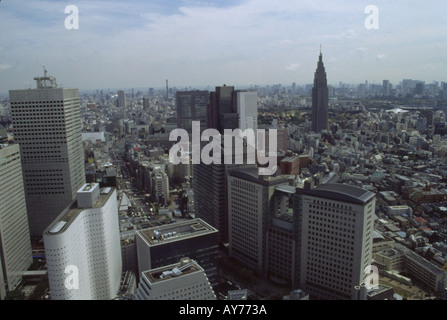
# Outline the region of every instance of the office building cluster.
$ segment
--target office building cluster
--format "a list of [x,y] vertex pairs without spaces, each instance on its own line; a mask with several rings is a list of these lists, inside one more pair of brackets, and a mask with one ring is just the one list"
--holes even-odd
[[[407,79],[395,87],[386,79],[381,85],[361,84],[354,89],[341,83],[338,88],[329,85],[321,51],[312,85],[286,87],[279,85],[241,89],[228,85],[196,89],[168,87],[160,89],[97,91],[82,93],[77,89],[59,88],[55,78],[47,75],[36,77],[36,89],[10,90],[7,113],[0,104],[1,116],[10,119],[9,125],[0,126],[0,299],[7,299],[30,282],[48,285],[33,299],[94,300],[190,300],[243,299],[325,300],[430,299],[445,297],[447,261],[447,219],[446,108],[442,106],[398,105],[394,99],[443,99],[446,88]],[[170,137],[174,129],[183,129],[193,138],[196,124],[201,135],[208,129],[232,140],[230,157],[223,141],[213,149],[202,149],[209,141],[199,138],[200,152],[208,151],[222,160],[218,163],[192,163],[197,151],[190,145],[187,163],[173,164],[169,151],[176,142]],[[274,171],[266,176],[259,169],[266,166],[256,149],[260,130],[265,130],[265,156],[274,157]],[[377,283],[370,283],[371,269],[376,271]],[[254,131],[254,144],[245,133]]]

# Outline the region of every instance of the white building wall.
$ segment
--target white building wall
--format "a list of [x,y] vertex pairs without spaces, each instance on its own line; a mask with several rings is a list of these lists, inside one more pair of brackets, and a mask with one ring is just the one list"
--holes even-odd
[[[121,278],[122,265],[116,190],[113,190],[108,200],[103,207],[82,210],[71,222],[64,231],[53,234],[49,232],[54,225],[50,226],[44,234],[45,250],[51,295],[52,300],[101,300],[114,299],[119,289]],[[78,271],[79,288],[67,289],[66,282],[73,274],[64,272],[68,266],[75,266]]]
[[6,293],[6,289],[13,290],[19,285],[22,280],[22,273],[27,270],[32,263],[32,253],[28,220],[26,205],[19,146],[17,145],[0,147],[0,300],[4,298]]

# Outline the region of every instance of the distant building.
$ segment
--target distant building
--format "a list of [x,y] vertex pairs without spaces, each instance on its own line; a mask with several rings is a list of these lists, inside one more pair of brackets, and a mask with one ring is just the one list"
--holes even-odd
[[182,258],[180,262],[142,272],[141,278],[136,295],[136,300],[216,300],[216,296],[204,270],[197,262],[188,258]]
[[300,156],[296,155],[288,157],[287,157],[281,160],[280,162],[280,166],[281,174],[288,175],[292,175],[297,176],[300,172]]
[[123,110],[124,111],[126,111],[127,107],[126,100],[126,95],[124,91],[123,90],[119,90],[118,93],[117,107]]
[[18,145],[4,145],[0,144],[0,300],[4,300],[6,292],[14,290],[22,282],[22,273],[27,270],[33,262],[24,188],[21,163],[20,150]]
[[391,92],[390,88],[391,84],[390,84],[389,80],[383,80],[383,87],[382,92],[383,96],[387,97],[390,96]]
[[207,111],[209,99],[209,91],[200,91],[180,91],[176,92],[176,101],[177,123],[177,127],[184,129],[189,133],[193,132],[192,131],[192,121],[200,121],[200,132],[208,128],[207,124],[208,120],[207,115]]
[[411,207],[406,205],[395,205],[393,206],[389,206],[387,207],[388,211],[387,212],[389,216],[394,216],[398,215],[405,216],[411,218],[412,218],[413,215],[413,211]]
[[257,98],[257,91],[236,91],[236,95],[237,111],[239,119],[239,124],[238,128],[243,131],[247,129],[253,129],[256,133],[258,125],[258,120],[257,113],[258,115]]
[[238,117],[236,104],[236,100],[234,96],[234,86],[229,86],[223,85],[215,88],[215,91],[210,93],[210,98],[208,110],[208,128],[213,128],[218,130],[222,134],[224,133],[223,129],[234,129],[238,128]]
[[318,133],[324,130],[328,130],[328,90],[326,74],[322,58],[322,54],[320,51],[319,59],[317,67],[314,78],[314,82],[312,90],[312,132]]
[[[100,189],[98,184],[86,184],[77,192],[77,200],[63,211],[44,232],[44,238],[45,252],[51,296],[51,300],[105,300],[114,299],[117,295],[120,285],[122,273],[122,262],[116,189],[111,187]],[[72,275],[72,281],[67,287],[67,280]]]
[[167,175],[165,172],[157,171],[152,175],[152,194],[154,198],[157,201],[164,204],[166,203],[169,197],[169,180]]

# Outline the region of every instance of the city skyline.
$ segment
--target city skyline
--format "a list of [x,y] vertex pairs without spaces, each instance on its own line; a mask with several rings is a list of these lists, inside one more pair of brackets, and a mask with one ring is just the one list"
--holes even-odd
[[[32,78],[42,73],[42,65],[58,78],[62,87],[74,87],[84,90],[102,88],[163,87],[167,78],[171,87],[198,86],[213,86],[229,82],[237,86],[260,85],[275,83],[290,84],[294,82],[300,84],[311,83],[315,61],[321,45],[326,59],[326,68],[329,75],[328,83],[381,83],[384,78],[395,84],[405,78],[426,81],[442,81],[447,68],[444,61],[447,44],[442,33],[443,19],[441,7],[446,5],[439,0],[429,6],[413,1],[387,3],[383,1],[372,3],[378,10],[378,29],[366,29],[365,22],[369,15],[365,10],[370,3],[348,1],[311,3],[281,0],[275,2],[260,0],[198,2],[185,0],[171,1],[167,4],[160,1],[129,1],[125,3],[114,1],[75,1],[67,4],[49,0],[32,2],[18,1],[0,3],[0,26],[10,31],[0,35],[0,94],[5,94],[8,90],[33,88]],[[64,11],[69,4],[79,8],[79,29],[66,30],[65,21],[70,14]]]

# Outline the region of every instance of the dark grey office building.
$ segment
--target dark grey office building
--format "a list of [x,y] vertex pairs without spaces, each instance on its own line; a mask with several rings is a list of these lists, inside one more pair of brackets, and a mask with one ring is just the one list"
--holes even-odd
[[201,132],[207,128],[207,110],[209,98],[209,91],[200,91],[180,91],[176,92],[176,100],[177,122],[177,127],[184,129],[189,133],[193,132],[192,131],[192,121],[200,121],[200,130]]
[[314,78],[314,84],[312,90],[312,131],[319,134],[322,130],[328,130],[328,92],[327,79],[324,65],[322,59],[322,54],[320,51],[319,59],[316,70]]

